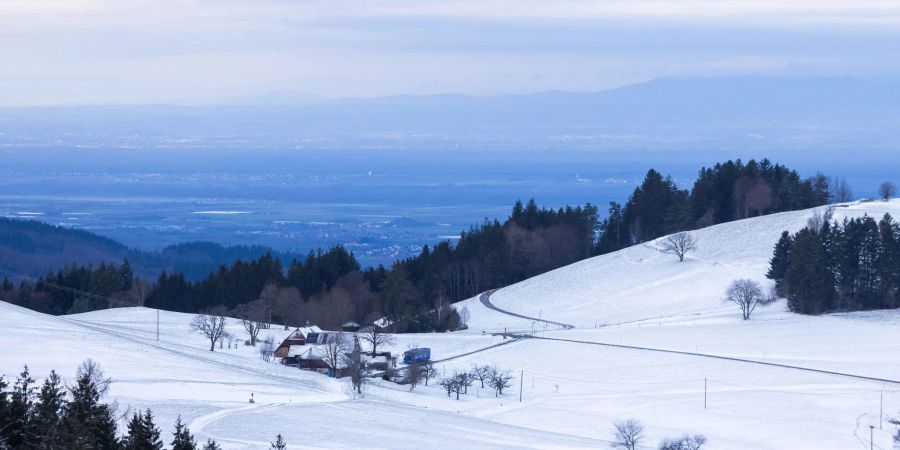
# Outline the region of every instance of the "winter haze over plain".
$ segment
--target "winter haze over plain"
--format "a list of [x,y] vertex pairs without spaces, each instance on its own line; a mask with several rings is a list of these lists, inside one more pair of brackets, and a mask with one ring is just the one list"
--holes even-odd
[[5,0],[0,4],[2,105],[117,104],[203,104],[285,90],[336,98],[451,93],[490,95],[558,90],[597,91],[662,77],[741,75],[842,76],[869,78],[897,78],[900,64],[897,60],[900,6],[896,1],[662,1],[397,1],[373,2],[319,1],[171,1]]
[[304,1],[270,0],[0,0],[0,450],[229,450],[370,449],[863,450],[900,448],[900,20],[900,0],[600,0]]

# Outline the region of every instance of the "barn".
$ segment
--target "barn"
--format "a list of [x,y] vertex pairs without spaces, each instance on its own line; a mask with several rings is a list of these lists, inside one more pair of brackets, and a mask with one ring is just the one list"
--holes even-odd
[[299,327],[286,338],[277,348],[274,353],[275,358],[286,358],[300,352],[291,352],[291,347],[307,345],[307,339],[311,334],[315,341],[315,337],[322,333],[322,330],[317,326],[312,326],[308,327]]

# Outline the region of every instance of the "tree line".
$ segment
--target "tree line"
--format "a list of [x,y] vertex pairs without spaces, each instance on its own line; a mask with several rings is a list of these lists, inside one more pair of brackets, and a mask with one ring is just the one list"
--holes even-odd
[[796,171],[764,159],[757,161],[751,159],[746,164],[740,160],[723,162],[700,170],[691,190],[680,189],[672,178],[651,169],[624,205],[610,201],[607,218],[600,224],[600,235],[594,251],[599,254],[607,253],[673,233],[751,217],[824,205],[833,200],[844,201],[849,200],[849,188],[843,180],[830,180],[821,173],[803,180]]
[[[506,220],[488,220],[461,233],[458,240],[423,246],[419,254],[387,266],[362,268],[352,253],[341,246],[310,252],[305,259],[294,259],[287,267],[272,253],[222,266],[197,282],[183,273],[163,271],[153,284],[136,277],[126,259],[121,265],[103,264],[95,268],[71,266],[47,275],[34,284],[26,281],[17,286],[5,281],[0,296],[7,301],[55,315],[80,312],[123,304],[133,304],[187,313],[210,312],[229,314],[269,326],[273,321],[296,326],[310,322],[332,330],[351,320],[365,327],[384,317],[396,332],[455,330],[465,326],[465,317],[449,305],[487,290],[502,287],[598,254],[610,252],[671,233],[742,218],[821,205],[850,191],[844,182],[829,180],[821,175],[804,180],[794,171],[764,159],[758,162],[729,161],[701,169],[691,191],[679,189],[673,180],[651,169],[624,206],[611,202],[608,217],[600,223],[597,208],[591,204],[553,209],[539,206],[534,200],[516,202]],[[92,294],[81,295],[52,287],[63,286]],[[106,298],[118,299],[118,303],[102,300]]]
[[[0,376],[0,448],[9,450],[32,449],[62,450],[69,449],[120,450],[164,450],[164,445],[160,430],[154,423],[152,411],[132,411],[124,435],[118,435],[117,417],[119,413],[117,403],[103,403],[103,398],[111,382],[94,361],[86,360],[77,371],[74,383],[67,387],[58,374],[52,370],[39,388],[26,366],[14,382],[10,383]],[[185,424],[178,417],[170,445],[171,450],[222,450],[213,439],[199,445]],[[269,449],[283,450],[288,447],[279,434]]]
[[819,314],[830,311],[847,311],[892,308],[897,308],[900,288],[900,227],[888,213],[879,220],[866,216],[839,221],[832,220],[830,211],[822,215],[812,216],[806,227],[795,233],[783,232],[775,247],[767,277],[775,281],[779,293],[787,298],[790,310],[801,314]]

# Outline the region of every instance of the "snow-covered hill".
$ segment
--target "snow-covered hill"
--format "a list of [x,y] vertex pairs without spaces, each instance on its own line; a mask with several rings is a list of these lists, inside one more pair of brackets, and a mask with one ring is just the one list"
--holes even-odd
[[[491,297],[492,304],[530,317],[540,317],[585,328],[650,319],[731,310],[720,301],[729,283],[736,278],[748,278],[767,283],[765,276],[774,246],[783,230],[794,232],[803,227],[815,210],[803,210],[726,223],[694,231],[699,247],[680,263],[676,257],[660,251],[662,238],[613,253],[592,258],[540,275],[500,290]],[[868,214],[879,219],[885,212],[900,218],[900,200],[888,202],[877,201],[837,205],[832,208],[836,220]],[[476,297],[459,305],[467,306],[472,314],[469,324],[472,329],[496,329],[511,325],[511,317],[484,310]],[[530,321],[520,321],[518,325],[523,328],[532,326]]]
[[[801,228],[813,211],[798,211],[725,224],[695,231],[700,248],[682,263],[650,243],[577,263],[494,292],[489,300],[500,309],[577,326],[564,331],[486,308],[477,298],[460,303],[472,314],[468,332],[401,335],[391,350],[397,353],[411,346],[431,346],[434,359],[451,358],[436,366],[442,376],[480,364],[492,364],[515,376],[511,390],[499,397],[475,384],[458,402],[433,385],[409,388],[378,380],[368,386],[363,399],[354,399],[347,382],[263,362],[251,347],[208,351],[203,337],[189,332],[190,314],[161,313],[160,341],[156,342],[156,311],[139,308],[125,308],[54,318],[0,302],[0,372],[13,377],[26,362],[38,377],[55,368],[68,377],[85,357],[95,359],[114,381],[109,395],[124,408],[152,408],[167,433],[179,413],[201,438],[215,437],[228,449],[263,449],[276,433],[284,434],[291,448],[607,448],[614,421],[637,419],[647,427],[643,449],[655,448],[661,438],[701,432],[711,440],[706,449],[866,449],[872,424],[875,448],[890,449],[892,427],[885,420],[900,413],[900,310],[809,317],[790,314],[782,301],[742,322],[737,310],[720,302],[726,286],[734,277],[763,280],[773,245],[782,231]],[[890,214],[900,217],[900,202],[867,202],[835,207],[835,217]],[[530,330],[534,325],[537,338],[506,340],[489,332],[504,329]],[[275,327],[262,333],[281,340],[288,331]],[[231,321],[232,332],[242,334],[236,321]],[[252,392],[257,403],[247,402]]]

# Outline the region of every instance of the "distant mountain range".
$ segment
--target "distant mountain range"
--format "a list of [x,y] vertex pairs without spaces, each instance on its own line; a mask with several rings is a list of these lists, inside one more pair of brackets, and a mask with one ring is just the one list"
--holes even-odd
[[102,262],[120,264],[127,258],[137,274],[155,280],[162,270],[180,272],[190,279],[201,279],[223,264],[230,265],[236,260],[251,260],[270,252],[286,265],[296,258],[305,258],[305,255],[279,252],[260,246],[224,246],[209,242],[195,242],[173,245],[158,251],[146,251],[127,247],[119,242],[87,231],[52,225],[34,220],[0,218],[0,278],[5,276],[16,280],[22,276],[40,276],[72,264],[83,265],[97,265]]
[[900,82],[833,78],[724,77],[720,78],[667,78],[599,92],[552,92],[484,97],[451,94],[439,95],[330,99],[293,91],[280,91],[231,99],[212,106],[164,106],[157,105],[0,108],[0,146],[10,148],[29,146],[79,146],[249,148],[454,148],[458,147],[483,148],[683,148],[701,145],[740,148],[891,148],[900,136]]

